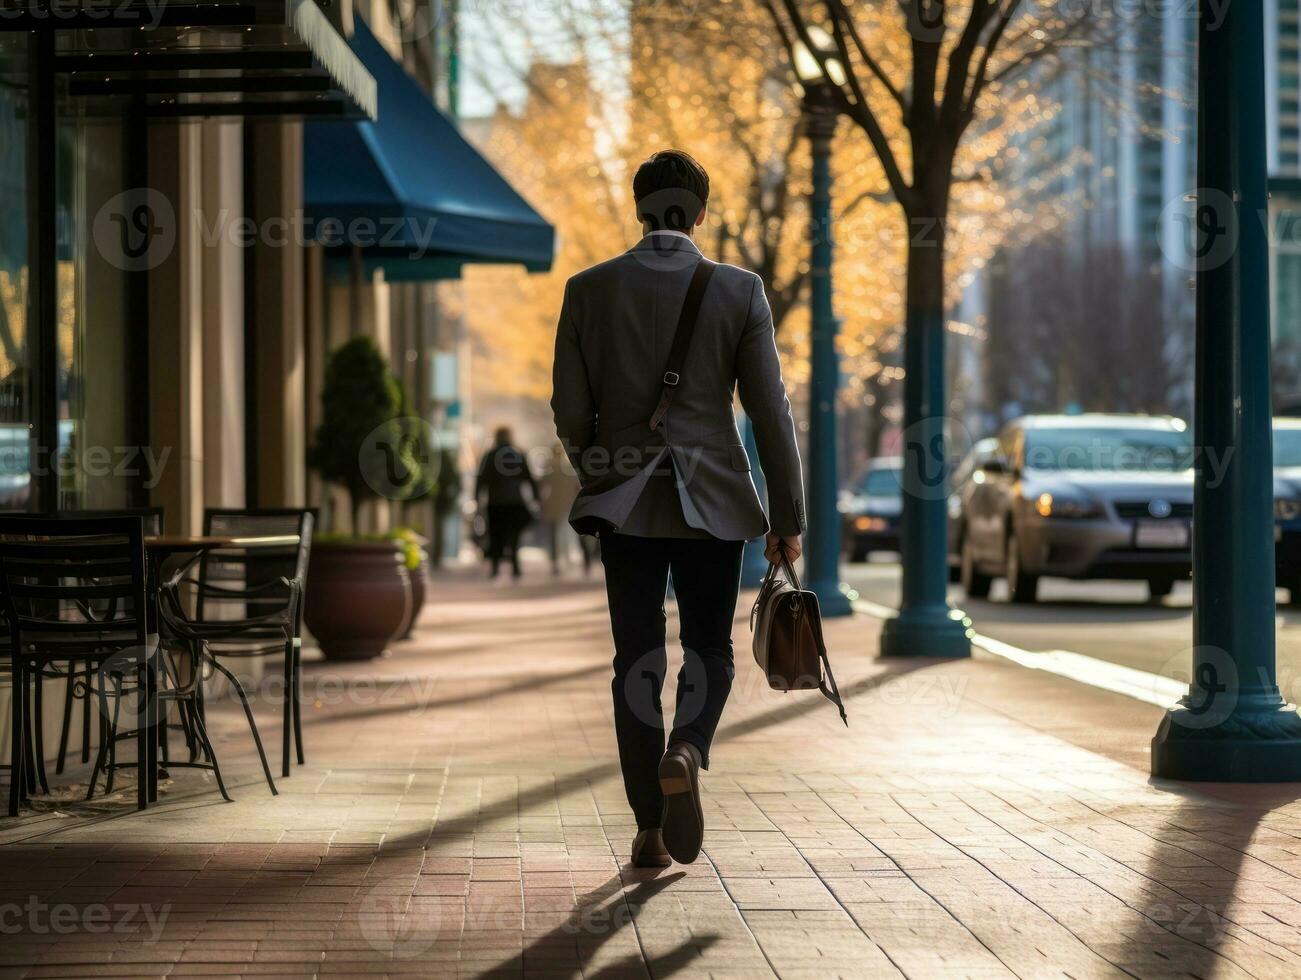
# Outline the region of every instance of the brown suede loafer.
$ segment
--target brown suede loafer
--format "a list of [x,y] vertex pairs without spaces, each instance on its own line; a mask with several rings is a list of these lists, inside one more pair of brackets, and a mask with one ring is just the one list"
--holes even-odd
[[703,811],[699,794],[698,775],[702,759],[695,746],[682,740],[670,743],[661,761],[658,772],[664,803],[664,813],[661,823],[664,846],[675,861],[684,864],[691,864],[698,857],[703,841]]
[[631,851],[631,863],[637,868],[661,868],[668,867],[672,864],[672,860],[663,843],[661,832],[658,828],[654,828],[640,831],[634,840]]

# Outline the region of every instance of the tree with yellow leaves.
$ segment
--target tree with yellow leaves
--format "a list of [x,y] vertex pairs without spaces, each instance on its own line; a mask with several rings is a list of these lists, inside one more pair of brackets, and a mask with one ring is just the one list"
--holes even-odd
[[[498,111],[483,142],[488,155],[558,228],[561,249],[550,275],[525,277],[513,270],[476,270],[467,275],[467,317],[485,355],[475,365],[492,388],[541,399],[548,389],[550,342],[566,277],[630,245],[638,234],[626,183],[632,168],[653,151],[670,145],[687,149],[714,175],[708,221],[699,238],[706,253],[754,270],[765,284],[791,382],[798,389],[807,372],[808,314],[802,300],[808,272],[809,156],[801,125],[800,98],[782,45],[775,44],[766,0],[726,0],[698,5],[632,0],[607,0],[605,18],[587,17],[588,5],[568,0],[549,0],[550,19],[570,40],[558,47],[576,58],[566,66],[537,61],[518,72],[528,97],[515,112]],[[905,309],[900,282],[911,237],[894,217],[897,204],[888,172],[862,128],[845,126],[835,144],[836,287],[847,402],[861,404],[868,393],[880,398],[899,371],[882,369],[882,352],[896,344]],[[999,152],[1015,128],[1033,125],[1046,109],[1031,97],[1009,102],[1006,122],[979,126],[963,153],[945,245],[960,272],[979,268],[1014,222],[1029,217],[1009,206],[1009,191],[996,181]],[[889,139],[904,141],[906,128],[896,120]],[[957,277],[947,285],[947,302],[958,299]],[[616,71],[626,77],[626,88],[608,83]],[[626,21],[608,13],[625,3]]]

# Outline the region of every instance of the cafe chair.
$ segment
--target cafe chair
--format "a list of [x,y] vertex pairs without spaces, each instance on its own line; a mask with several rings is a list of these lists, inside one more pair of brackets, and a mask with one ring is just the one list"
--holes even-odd
[[[77,701],[81,702],[81,736],[80,757],[83,764],[90,762],[91,695],[96,687],[92,669],[84,664],[80,671],[74,671],[71,664],[51,664],[43,676],[64,679],[63,715],[55,768],[56,775],[64,773],[72,719]],[[161,506],[138,508],[65,510],[49,515],[59,519],[81,520],[105,517],[140,517],[143,522],[143,532],[146,537],[165,533],[165,509]],[[37,718],[42,716],[42,688],[37,685],[35,702]],[[36,729],[37,745],[40,746],[40,729]],[[43,768],[40,776],[44,783]]]
[[[184,604],[175,585],[178,580],[161,584],[159,596],[159,621],[168,655],[160,660],[165,678],[158,695],[162,715],[166,718],[170,705],[177,706],[181,729],[185,731],[190,751],[188,762],[168,759],[166,741],[162,741],[163,757],[162,764],[167,768],[192,768],[212,771],[224,800],[232,801],[222,776],[216,753],[206,728],[203,687],[205,678],[204,664],[209,663],[227,679],[241,704],[255,744],[264,776],[272,795],[278,794],[246,691],[236,676],[209,655],[206,649],[207,637],[192,627],[193,621],[185,615]],[[99,761],[91,780],[91,790],[101,769],[107,772],[106,792],[111,792],[113,770],[117,767],[112,757],[113,747],[123,736],[115,733],[116,719],[107,719],[109,727],[101,743],[109,748],[102,767]]]
[[[297,535],[298,543],[274,547],[221,548],[205,552],[198,565],[198,576],[180,579],[176,584],[193,590],[195,615],[177,620],[176,631],[195,645],[203,658],[231,680],[233,676],[221,661],[278,656],[283,657],[282,777],[290,774],[291,740],[298,764],[305,762],[301,722],[301,650],[302,606],[316,510],[284,508],[276,509],[208,509],[205,513],[205,535],[237,537]],[[168,608],[178,616],[183,611],[178,599]]]
[[[46,671],[61,663],[74,674],[92,673],[101,692],[108,684],[129,685],[136,696],[136,722],[129,734],[136,741],[137,806],[144,810],[156,793],[156,695],[158,679],[158,636],[150,631],[142,519],[138,517],[52,520],[48,518],[0,516],[0,584],[9,633],[12,685],[9,814],[15,817],[28,790],[34,791],[42,769],[38,736],[29,733],[28,716],[39,702],[28,690],[33,682],[39,685]],[[101,727],[109,712],[106,700],[100,699]],[[32,765],[24,765],[30,752]]]

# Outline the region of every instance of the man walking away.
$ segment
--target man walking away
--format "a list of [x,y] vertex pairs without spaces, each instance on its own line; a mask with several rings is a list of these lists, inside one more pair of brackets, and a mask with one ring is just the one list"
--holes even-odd
[[[769,559],[798,557],[805,523],[801,470],[790,406],[781,376],[770,311],[760,279],[746,270],[705,260],[691,237],[704,218],[710,179],[702,167],[684,151],[666,150],[650,156],[633,177],[633,194],[644,235],[631,250],[573,276],[567,284],[556,338],[552,403],[558,435],[577,471],[582,487],[569,516],[576,531],[600,536],[615,652],[612,687],[616,733],[626,793],[638,827],[631,858],[640,867],[692,862],[700,852],[704,823],[698,782],[732,684],[732,633],[744,541],[766,533]],[[677,598],[683,659],[678,676],[674,723],[666,745],[660,693],[667,669],[665,597],[671,575]],[[765,519],[732,409],[736,389],[755,430],[771,506]]]
[[[513,578],[518,580],[522,574],[519,558],[519,541],[522,533],[533,519],[529,500],[535,508],[540,500],[539,491],[524,454],[513,445],[511,429],[501,426],[495,433],[494,446],[482,457],[476,483],[476,505],[482,507],[486,498],[486,518],[491,578],[496,579],[503,556],[509,551]],[[529,488],[532,497],[525,499],[524,486]]]

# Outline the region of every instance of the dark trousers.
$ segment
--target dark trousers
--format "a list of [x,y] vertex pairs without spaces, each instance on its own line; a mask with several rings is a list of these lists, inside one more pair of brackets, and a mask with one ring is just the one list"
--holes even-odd
[[498,573],[500,564],[505,554],[509,552],[513,576],[518,577],[521,573],[518,551],[520,536],[531,520],[528,509],[521,504],[501,505],[489,504],[487,511],[488,554],[491,564],[491,574],[495,577]]
[[615,725],[625,789],[640,830],[659,826],[663,804],[658,778],[658,764],[666,747],[661,692],[667,670],[665,598],[670,575],[678,604],[683,661],[678,676],[674,723],[669,740],[686,740],[697,747],[707,769],[710,746],[731,688],[733,673],[732,626],[738,596],[743,542],[705,539],[635,537],[610,532],[601,534],[601,548],[615,650],[612,688]]

